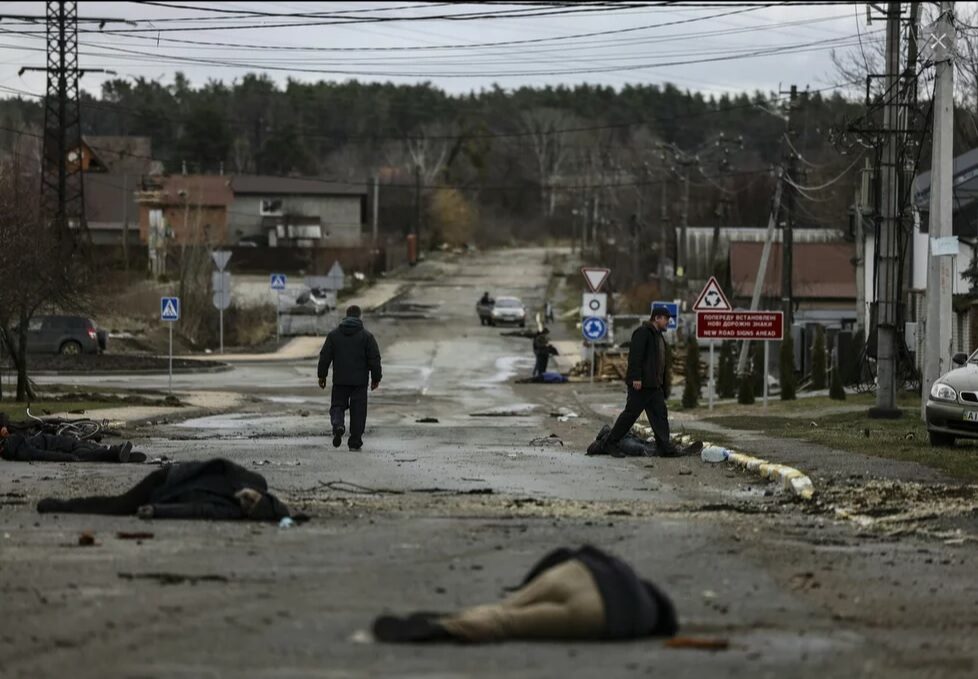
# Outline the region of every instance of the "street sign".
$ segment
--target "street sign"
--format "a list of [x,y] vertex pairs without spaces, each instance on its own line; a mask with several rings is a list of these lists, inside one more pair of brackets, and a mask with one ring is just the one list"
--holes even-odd
[[782,340],[784,330],[783,311],[737,311],[735,312],[697,312],[696,334],[697,340]]
[[161,320],[163,321],[174,322],[180,320],[180,301],[179,297],[161,297]]
[[212,273],[213,305],[220,310],[226,310],[231,305],[231,273],[222,271]]
[[692,307],[694,311],[731,311],[732,307],[723,292],[715,277],[711,277],[697,299],[696,303]]
[[608,327],[606,322],[603,318],[593,317],[584,318],[582,325],[582,332],[584,339],[590,342],[594,342],[602,340],[607,336]]
[[271,290],[280,291],[285,290],[287,286],[287,276],[284,274],[276,274],[274,273],[270,275],[270,286]]
[[605,318],[607,315],[607,293],[583,293],[582,300],[581,314],[583,318],[594,317]]
[[600,291],[610,274],[610,269],[606,268],[592,267],[582,267],[581,271],[591,292],[596,293]]
[[224,271],[232,255],[232,251],[216,250],[212,252],[212,258],[216,266],[219,271]]
[[651,304],[650,314],[656,307],[664,307],[668,309],[670,313],[669,323],[666,330],[676,330],[678,327],[679,304],[675,302],[659,301],[653,301]]
[[934,237],[930,238],[931,255],[936,257],[939,256],[958,256],[960,252],[959,240],[955,235],[948,237]]

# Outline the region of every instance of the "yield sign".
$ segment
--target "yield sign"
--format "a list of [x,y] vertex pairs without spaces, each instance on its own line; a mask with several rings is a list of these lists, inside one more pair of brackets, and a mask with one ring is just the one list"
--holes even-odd
[[733,310],[731,306],[718,283],[715,277],[711,277],[702,291],[693,307],[693,311],[726,311]]
[[216,267],[219,271],[224,271],[232,255],[232,251],[222,250],[216,250],[211,253]]
[[593,267],[582,267],[581,271],[590,290],[595,293],[599,291],[607,279],[610,274],[610,269]]

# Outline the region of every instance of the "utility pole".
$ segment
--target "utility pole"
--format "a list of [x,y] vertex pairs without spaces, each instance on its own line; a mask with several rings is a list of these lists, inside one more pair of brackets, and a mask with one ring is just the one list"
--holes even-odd
[[712,236],[710,251],[710,263],[715,269],[718,265],[720,236],[721,228],[729,226],[729,209],[731,202],[727,196],[730,192],[724,185],[723,174],[730,171],[731,167],[729,156],[729,144],[739,144],[743,149],[743,142],[742,137],[736,140],[721,137],[715,144],[722,149],[717,166],[720,195],[717,203],[716,220]]
[[877,404],[869,410],[869,417],[895,419],[901,417],[901,412],[896,406],[896,370],[897,354],[896,347],[899,300],[897,298],[899,286],[900,264],[899,201],[897,155],[900,104],[898,94],[900,65],[901,2],[888,2],[886,17],[886,69],[884,95],[883,127],[886,138],[880,169],[880,223],[877,250],[876,284],[877,292]]
[[660,214],[660,245],[658,261],[658,278],[660,287],[660,291],[664,296],[671,292],[666,290],[666,254],[668,250],[669,234],[668,184],[668,177],[664,176],[661,181]]
[[792,147],[795,134],[794,118],[797,107],[797,101],[798,95],[797,86],[792,85],[789,94],[787,129],[786,133],[789,143],[785,145],[788,157],[787,172],[790,179],[784,188],[785,213],[782,231],[782,249],[781,293],[782,309],[784,316],[784,326],[786,333],[790,333],[793,321],[793,288],[792,284],[793,266],[793,226],[795,190],[791,182],[798,182],[798,173],[797,154]]
[[955,38],[953,2],[940,2],[941,13],[929,42],[936,71],[935,97],[933,113],[933,142],[928,234],[929,250],[926,292],[926,306],[924,378],[922,386],[921,413],[923,417],[926,400],[935,381],[950,368],[953,281],[952,276],[953,255],[943,254],[948,251],[939,248],[944,243],[954,241],[952,221],[953,143],[953,49]]
[[414,229],[414,234],[417,240],[419,250],[422,226],[422,204],[421,171],[420,165],[416,164],[414,169],[415,179],[415,207],[416,211]]
[[[20,75],[28,71],[46,72],[47,78],[46,95],[44,99],[44,127],[41,179],[42,203],[46,219],[66,247],[74,248],[74,239],[69,229],[78,228],[89,239],[85,217],[83,181],[83,160],[79,84],[79,80],[85,72],[114,73],[103,69],[79,69],[77,31],[78,21],[77,2],[49,1],[46,5],[47,64],[43,67],[24,66],[18,71]],[[95,20],[101,23],[123,20]]]
[[124,270],[128,275],[129,269],[129,246],[128,242],[129,236],[129,217],[128,210],[129,204],[128,177],[128,173],[123,173],[123,180],[122,188],[123,214],[122,245],[124,264]]
[[376,249],[378,242],[379,220],[379,176],[374,173],[373,181],[372,221],[372,246]]

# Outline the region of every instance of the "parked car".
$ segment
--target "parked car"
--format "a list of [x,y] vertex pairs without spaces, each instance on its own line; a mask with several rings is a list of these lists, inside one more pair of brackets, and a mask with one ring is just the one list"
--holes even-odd
[[299,294],[296,300],[295,306],[291,313],[298,315],[322,315],[331,310],[335,309],[335,303],[333,295],[329,291],[319,288],[313,288]]
[[106,351],[108,333],[98,328],[97,324],[90,318],[79,316],[61,315],[34,316],[29,323],[27,335],[27,352],[32,353],[61,354],[67,355],[96,354]]
[[527,314],[526,309],[520,299],[513,297],[501,297],[496,299],[490,315],[490,325],[509,324],[516,324],[521,327],[525,327]]
[[933,446],[952,446],[957,438],[978,438],[978,351],[969,357],[964,353],[955,354],[952,361],[958,366],[939,378],[932,387],[926,405],[926,421],[930,442]]

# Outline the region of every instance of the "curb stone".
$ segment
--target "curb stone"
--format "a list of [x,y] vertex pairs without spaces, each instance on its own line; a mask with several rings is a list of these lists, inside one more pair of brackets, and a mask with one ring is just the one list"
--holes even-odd
[[[813,500],[815,493],[815,488],[810,478],[800,470],[786,465],[775,463],[759,458],[730,450],[725,457],[726,461],[737,465],[766,479],[778,482],[785,489],[791,492],[800,499],[807,501]],[[646,438],[652,438],[651,426],[643,425],[637,425],[633,428]],[[679,437],[681,443],[686,444],[690,443],[695,439],[687,434]],[[704,440],[704,446],[713,445]]]

